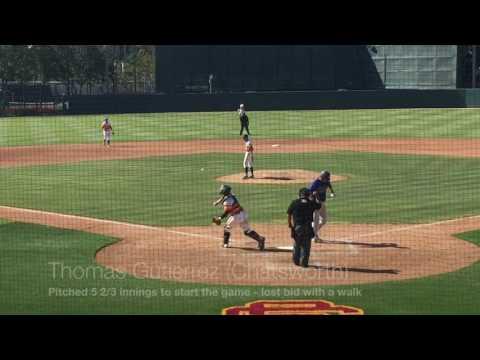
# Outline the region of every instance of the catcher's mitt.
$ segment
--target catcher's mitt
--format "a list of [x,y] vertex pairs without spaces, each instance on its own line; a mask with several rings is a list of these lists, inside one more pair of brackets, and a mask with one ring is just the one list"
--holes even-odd
[[212,219],[212,223],[217,224],[215,225],[220,225],[221,223],[221,218],[219,217],[213,217]]

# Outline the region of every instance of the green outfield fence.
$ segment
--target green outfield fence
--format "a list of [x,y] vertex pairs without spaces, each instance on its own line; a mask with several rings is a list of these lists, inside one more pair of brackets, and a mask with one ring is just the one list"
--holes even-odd
[[73,96],[67,98],[70,114],[123,113],[186,112],[221,111],[229,111],[240,103],[248,103],[251,110],[265,111],[270,110],[310,110],[333,109],[384,109],[407,108],[459,108],[480,106],[480,89],[451,89],[449,90],[404,90],[338,91],[292,92],[239,93],[233,94],[217,94],[213,95],[203,94],[150,95],[84,96]]

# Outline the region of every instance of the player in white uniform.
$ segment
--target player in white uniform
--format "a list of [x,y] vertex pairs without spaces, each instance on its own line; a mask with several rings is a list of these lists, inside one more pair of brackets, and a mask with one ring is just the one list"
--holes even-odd
[[111,139],[113,134],[113,128],[108,118],[106,117],[104,121],[102,123],[101,128],[103,132],[104,146],[110,146]]
[[214,222],[219,226],[223,218],[228,217],[224,229],[224,233],[223,246],[226,248],[230,247],[230,241],[231,231],[234,225],[237,224],[241,227],[244,232],[244,235],[249,237],[257,241],[259,250],[264,250],[265,246],[265,237],[261,236],[250,227],[248,220],[248,216],[244,209],[240,205],[235,195],[231,194],[231,187],[228,185],[222,185],[219,192],[223,196],[212,204],[215,206],[223,202],[224,213],[220,216],[212,218]]
[[243,165],[245,172],[245,176],[242,178],[245,179],[249,178],[248,173],[250,168],[250,171],[251,175],[250,178],[254,178],[253,167],[253,150],[254,152],[252,141],[250,140],[248,135],[243,135],[243,139],[245,143],[245,153],[244,158]]

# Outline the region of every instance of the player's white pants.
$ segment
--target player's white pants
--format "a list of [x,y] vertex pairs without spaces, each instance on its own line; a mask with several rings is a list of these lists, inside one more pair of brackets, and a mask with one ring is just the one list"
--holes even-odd
[[249,232],[251,229],[248,220],[248,216],[246,212],[244,211],[239,212],[239,213],[232,216],[229,216],[224,227],[225,231],[229,233],[230,233],[234,225],[236,224],[240,226],[244,232]]
[[104,141],[111,141],[112,133],[111,131],[105,131],[104,129],[103,133]]
[[326,202],[322,202],[322,207],[319,209],[314,211],[313,216],[313,227],[315,236],[320,237],[320,230],[327,222],[327,217]]
[[253,153],[251,152],[246,152],[244,157],[244,161],[243,164],[244,168],[252,168],[253,166]]

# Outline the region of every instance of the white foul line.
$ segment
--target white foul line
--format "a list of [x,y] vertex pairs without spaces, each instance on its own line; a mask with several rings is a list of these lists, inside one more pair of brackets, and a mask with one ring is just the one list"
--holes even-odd
[[[211,239],[212,237],[205,235],[184,232],[172,230],[162,227],[157,227],[145,225],[128,223],[126,222],[120,222],[112,220],[108,220],[72,215],[51,212],[39,210],[19,208],[4,206],[0,206],[0,209],[5,209],[19,212],[35,214],[42,215],[46,215],[59,217],[66,218],[70,220],[80,220],[87,221],[95,223],[102,223],[108,225],[116,225],[125,226],[147,230],[164,231],[171,233],[192,237],[197,237]],[[218,238],[212,238],[214,239],[223,240]]]
[[[115,220],[108,220],[85,217],[51,212],[31,209],[18,208],[5,206],[0,206],[0,209],[4,209],[29,213],[49,215],[73,219],[85,220],[93,222],[114,225],[126,226],[140,228],[142,229],[162,231],[185,236],[192,237],[221,240],[220,238],[212,238],[211,236],[184,232],[172,230],[162,227],[156,227],[145,225],[114,221]],[[475,216],[465,217],[440,221],[431,223],[410,225],[404,227],[369,233],[360,234],[355,238],[360,238],[384,234],[393,232],[409,230],[414,228],[431,226],[464,220],[480,218],[480,214]],[[352,242],[352,240],[348,238],[340,238],[335,241],[341,241]]]
[[218,240],[224,240],[219,238],[214,238],[210,236],[192,233],[183,232],[179,231],[171,230],[166,230],[165,228],[165,231],[170,233],[187,236],[191,237],[195,237],[204,238],[211,240],[213,239]]
[[[402,231],[409,230],[420,227],[424,227],[437,225],[444,224],[451,222],[455,222],[457,221],[471,219],[480,218],[480,214],[475,216],[465,217],[459,218],[440,221],[431,223],[421,224],[409,225],[404,227],[375,232],[362,234],[358,235],[357,238],[364,237],[379,235],[392,232]],[[339,241],[353,241],[346,238],[339,238],[341,239],[336,239]]]

